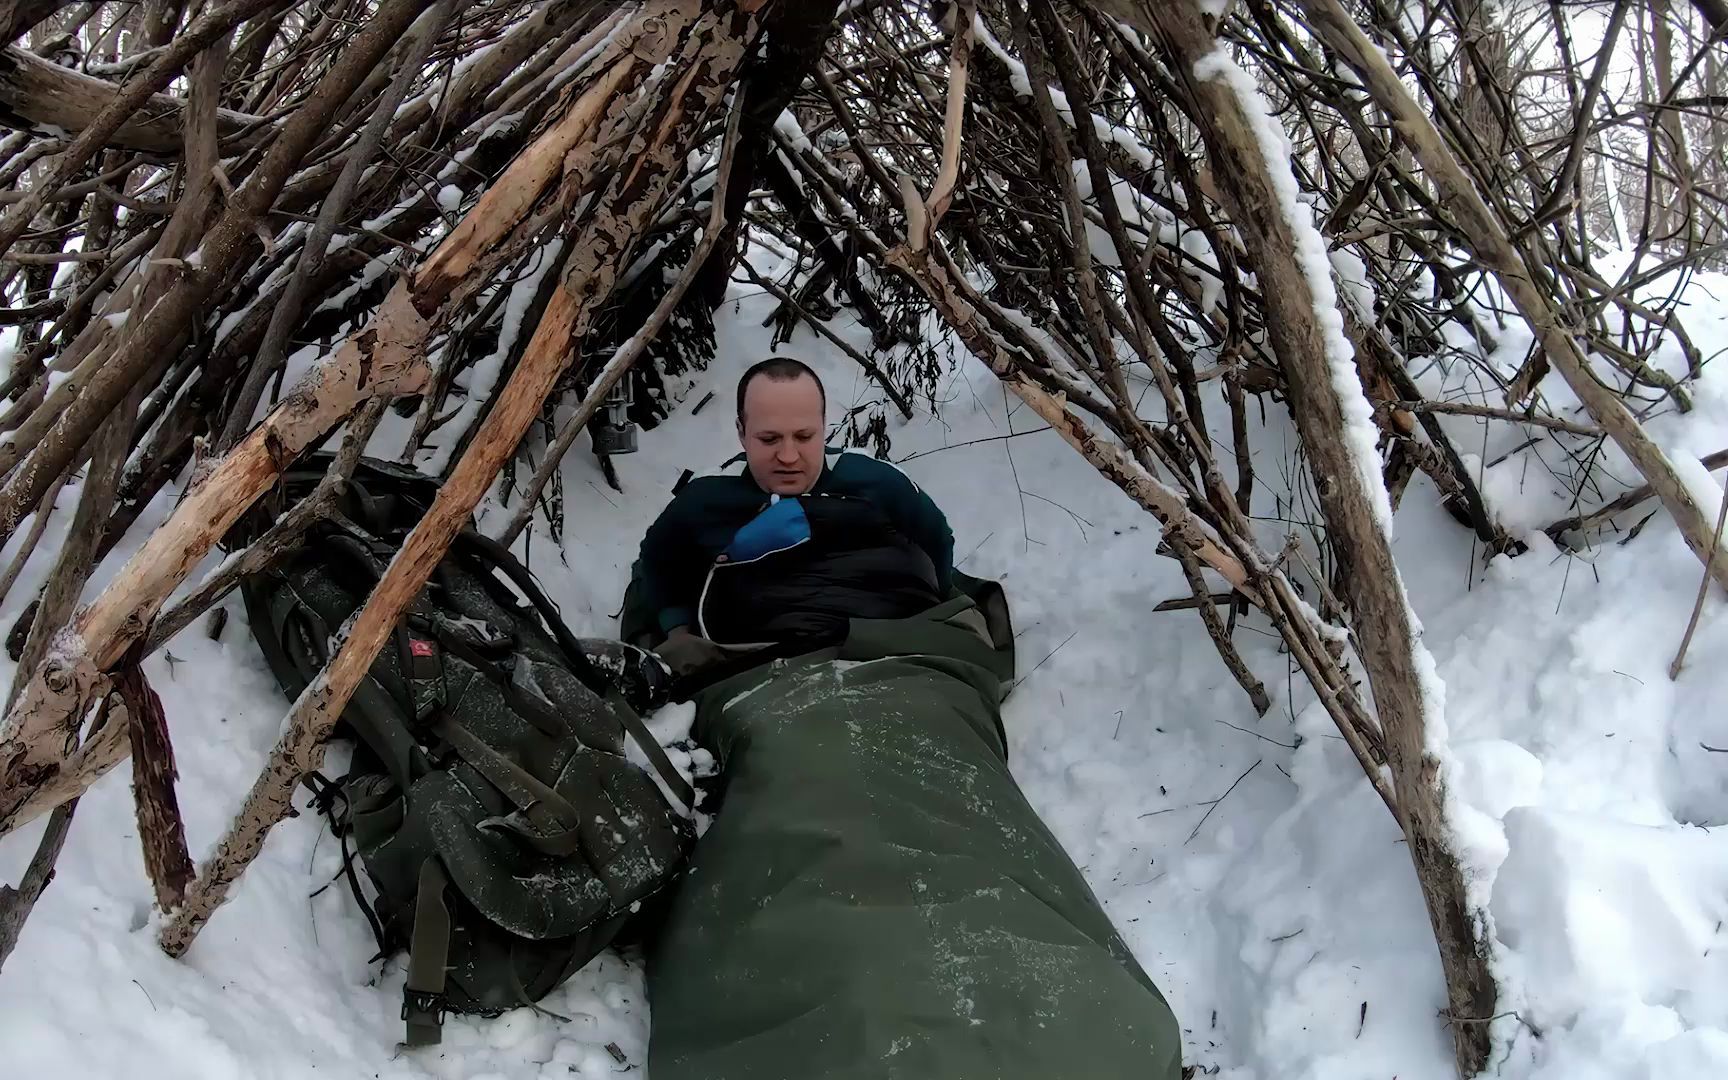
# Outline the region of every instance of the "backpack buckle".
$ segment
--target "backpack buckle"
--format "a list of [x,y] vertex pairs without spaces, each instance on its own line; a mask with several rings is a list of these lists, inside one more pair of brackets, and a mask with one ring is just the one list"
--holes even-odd
[[405,987],[401,1019],[411,1024],[423,1024],[441,1028],[444,1018],[448,1014],[447,999],[443,993],[413,990]]

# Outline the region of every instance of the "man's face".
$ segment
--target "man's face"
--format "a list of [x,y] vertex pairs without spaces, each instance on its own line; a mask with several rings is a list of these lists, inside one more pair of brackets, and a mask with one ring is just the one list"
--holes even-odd
[[785,381],[758,375],[748,385],[738,429],[751,474],[762,490],[785,496],[800,495],[812,490],[823,467],[825,418],[823,398],[818,384],[806,375]]

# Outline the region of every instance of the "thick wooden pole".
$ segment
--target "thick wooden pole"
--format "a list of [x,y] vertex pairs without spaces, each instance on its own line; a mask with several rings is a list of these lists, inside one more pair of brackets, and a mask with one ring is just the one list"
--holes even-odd
[[[1141,5],[1151,29],[1182,89],[1190,96],[1224,202],[1244,241],[1263,296],[1268,334],[1289,382],[1292,413],[1311,463],[1331,539],[1345,567],[1355,628],[1386,742],[1399,816],[1425,899],[1445,972],[1457,1064],[1462,1075],[1473,1075],[1486,1066],[1497,993],[1456,853],[1450,848],[1441,763],[1429,743],[1432,730],[1443,726],[1441,688],[1416,630],[1390,546],[1388,500],[1369,444],[1351,436],[1368,411],[1342,332],[1323,244],[1311,220],[1299,220],[1289,160],[1270,160],[1285,150],[1263,145],[1262,129],[1272,123],[1250,78],[1219,47],[1194,0]],[[1332,310],[1317,306],[1317,289]]]

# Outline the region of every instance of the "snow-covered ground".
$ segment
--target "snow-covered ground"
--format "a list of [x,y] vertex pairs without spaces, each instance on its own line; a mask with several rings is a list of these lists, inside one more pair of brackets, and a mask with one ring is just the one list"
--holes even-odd
[[[1235,1080],[1444,1080],[1453,1074],[1439,965],[1400,832],[1261,621],[1245,617],[1237,642],[1275,700],[1261,719],[1221,664],[1195,612],[1152,610],[1187,591],[1177,564],[1156,554],[1155,524],[1015,404],[983,366],[965,357],[941,388],[939,415],[890,422],[895,457],[949,512],[963,569],[1005,582],[1021,634],[1022,678],[1007,711],[1014,770],[1182,1021],[1187,1062]],[[1464,847],[1490,909],[1502,986],[1498,1075],[1519,1080],[1716,1079],[1728,1071],[1728,840],[1710,830],[1728,821],[1728,753],[1728,677],[1728,616],[1713,594],[1679,680],[1666,673],[1698,588],[1700,567],[1662,513],[1623,546],[1612,533],[1586,555],[1563,555],[1537,531],[1527,554],[1482,565],[1468,533],[1437,509],[1432,488],[1418,480],[1395,520],[1399,563],[1443,680]],[[341,883],[313,896],[339,869],[338,847],[313,813],[284,823],[183,963],[159,953],[123,768],[86,796],[56,880],[0,978],[0,1039],[7,1075],[56,1077],[603,1077],[642,1072],[649,1021],[639,965],[607,955],[542,1003],[492,1021],[451,1018],[442,1048],[398,1053],[401,968],[368,966],[372,938]],[[720,315],[718,358],[677,415],[617,466],[626,494],[611,491],[583,452],[567,463],[564,548],[535,533],[529,559],[579,631],[605,632],[618,608],[636,542],[684,468],[708,469],[732,453],[731,388],[741,368],[766,353],[768,301],[741,286]],[[261,763],[286,708],[233,602],[222,642],[193,627],[147,666],[170,716],[193,849],[212,844]],[[1528,530],[1569,512],[1560,442],[1552,440],[1486,469],[1482,486],[1502,520]],[[1669,449],[1696,457],[1728,445],[1728,371],[1713,368],[1695,388],[1695,413],[1651,423]],[[1267,544],[1277,550],[1286,529],[1270,504],[1295,434],[1275,406],[1255,434]],[[852,363],[804,330],[779,351],[813,361],[828,380],[832,413],[877,394]],[[1728,280],[1695,283],[1687,324],[1707,353],[1728,343]],[[1525,431],[1448,419],[1476,469],[1526,439]],[[0,842],[0,880],[13,882],[35,846],[37,827]],[[0,613],[9,627],[47,568],[38,557]],[[1634,473],[1607,452],[1603,496]],[[382,431],[375,449],[395,453],[401,425]],[[694,417],[688,408],[710,389],[716,400]],[[1515,364],[1524,346],[1509,338],[1502,356]],[[1464,375],[1425,374],[1430,390]]]

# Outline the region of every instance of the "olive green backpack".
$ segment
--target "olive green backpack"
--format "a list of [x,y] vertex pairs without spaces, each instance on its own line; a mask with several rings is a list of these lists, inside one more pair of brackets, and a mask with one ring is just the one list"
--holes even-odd
[[[311,781],[344,847],[346,875],[379,941],[380,957],[409,952],[403,1011],[409,1046],[436,1043],[446,1011],[491,1015],[541,999],[608,945],[621,939],[681,870],[695,833],[684,812],[693,792],[642,723],[620,684],[636,692],[638,707],[652,700],[663,671],[653,657],[618,644],[576,640],[526,568],[500,545],[467,527],[459,536],[350,701],[338,732],[355,741],[352,769],[341,782]],[[438,491],[436,481],[401,466],[365,459],[338,501],[338,515],[315,526],[291,553],[241,585],[251,630],[272,670],[290,698],[300,695],[335,651],[345,628]],[[239,525],[240,541],[259,534],[273,514],[310,493],[329,462],[320,455],[289,471],[276,495]],[[351,865],[358,858],[375,896],[368,904]]]

